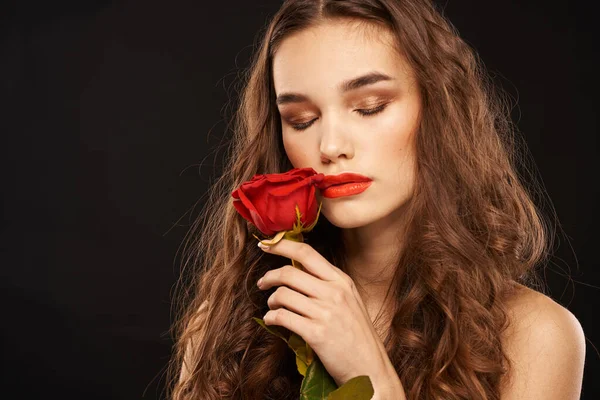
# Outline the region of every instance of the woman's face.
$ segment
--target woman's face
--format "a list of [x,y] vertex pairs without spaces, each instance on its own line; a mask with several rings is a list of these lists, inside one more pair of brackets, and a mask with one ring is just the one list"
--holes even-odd
[[330,175],[351,172],[367,176],[373,181],[366,191],[359,194],[334,198],[319,197],[323,202],[322,212],[331,223],[341,228],[355,228],[386,218],[398,217],[402,207],[410,197],[413,189],[415,157],[414,138],[418,127],[421,105],[417,82],[410,67],[394,48],[392,33],[370,25],[358,25],[334,20],[296,33],[282,41],[274,56],[273,65],[273,79],[281,118],[283,141],[286,153],[294,168],[311,167],[318,172]]

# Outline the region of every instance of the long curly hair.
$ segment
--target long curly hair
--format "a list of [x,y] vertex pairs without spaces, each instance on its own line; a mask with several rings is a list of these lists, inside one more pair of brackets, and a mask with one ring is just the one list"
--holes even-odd
[[[223,173],[210,190],[207,204],[186,236],[181,276],[176,288],[176,320],[171,329],[176,342],[168,370],[168,397],[173,400],[196,399],[298,399],[301,380],[292,354],[283,341],[266,332],[250,318],[261,318],[268,311],[267,300],[272,291],[260,292],[255,283],[268,270],[282,266],[282,258],[261,252],[252,236],[253,229],[235,210],[229,193],[256,174],[284,172],[292,168],[283,148],[280,116],[276,106],[271,62],[280,42],[293,33],[326,21],[349,19],[374,24],[392,32],[416,74],[422,98],[422,113],[416,141],[416,179],[408,213],[407,241],[397,260],[392,292],[395,309],[384,345],[410,399],[499,399],[503,378],[510,370],[510,361],[503,350],[501,335],[508,325],[508,302],[517,283],[544,290],[535,270],[548,258],[552,235],[547,219],[536,205],[536,194],[544,193],[529,164],[526,148],[510,118],[510,98],[493,83],[473,49],[460,38],[457,31],[430,0],[286,0],[263,31],[246,74],[230,130],[231,140]],[[332,263],[345,271],[344,249],[339,229],[323,218],[309,236],[310,244]]]

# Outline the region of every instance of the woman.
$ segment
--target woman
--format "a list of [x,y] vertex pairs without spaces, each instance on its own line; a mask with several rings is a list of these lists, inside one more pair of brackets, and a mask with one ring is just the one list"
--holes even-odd
[[[297,399],[301,379],[286,343],[266,332],[250,318],[256,317],[299,333],[308,343],[328,343],[315,352],[339,385],[362,373],[371,376],[377,399],[579,399],[585,351],[584,333],[573,314],[536,290],[534,268],[548,255],[548,228],[517,175],[517,154],[508,109],[487,78],[474,53],[428,0],[326,1],[285,1],[270,23],[251,66],[236,120],[229,166],[212,193],[201,228],[191,232],[197,240],[187,247],[187,263],[198,268],[185,273],[194,279],[182,299],[182,312],[174,328],[177,341],[172,364],[172,399]],[[230,192],[256,174],[277,173],[308,167],[329,176],[349,172],[365,176],[370,184],[364,192],[323,198],[322,217],[305,244],[284,240],[266,251],[257,247],[251,226],[234,210]],[[300,261],[308,271],[293,270],[282,256]]]

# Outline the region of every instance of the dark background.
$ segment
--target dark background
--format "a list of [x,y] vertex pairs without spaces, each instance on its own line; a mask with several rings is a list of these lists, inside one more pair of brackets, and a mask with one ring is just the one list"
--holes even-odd
[[[0,7],[1,168],[3,212],[0,248],[2,339],[1,397],[15,399],[55,398],[92,399],[158,399],[164,386],[164,368],[170,354],[171,291],[179,272],[178,251],[191,220],[199,212],[207,186],[219,172],[222,153],[217,149],[225,127],[226,103],[236,95],[232,85],[240,69],[246,67],[255,35],[281,3],[277,1],[206,2],[197,0],[153,1],[54,1],[4,1]],[[595,254],[598,193],[596,64],[593,57],[598,29],[586,2],[510,1],[451,0],[446,3],[446,13],[465,39],[476,48],[497,81],[519,101],[512,114],[524,134],[566,235],[559,236],[555,256],[545,273],[553,298],[576,314],[588,338],[583,399],[599,399],[600,358],[592,343],[600,344],[600,329],[592,324],[598,314],[600,277]]]

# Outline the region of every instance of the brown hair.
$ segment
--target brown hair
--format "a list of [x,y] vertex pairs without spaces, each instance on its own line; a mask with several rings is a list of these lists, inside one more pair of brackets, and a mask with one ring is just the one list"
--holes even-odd
[[[416,175],[405,247],[399,254],[393,288],[395,311],[385,345],[409,399],[500,399],[501,378],[511,367],[499,337],[508,324],[506,300],[515,284],[538,285],[534,268],[548,257],[550,230],[522,182],[528,181],[537,188],[533,174],[522,180],[520,174],[529,171],[519,150],[524,149],[511,122],[508,97],[494,86],[474,52],[429,0],[284,1],[266,29],[248,71],[233,124],[232,142],[223,175],[211,189],[208,203],[189,233],[176,300],[179,308],[173,331],[176,341],[169,369],[169,399],[298,399],[301,378],[296,369],[293,355],[284,342],[259,327],[251,318],[262,318],[268,310],[266,300],[273,291],[261,292],[255,283],[267,270],[283,266],[282,258],[261,252],[251,234],[252,228],[235,210],[229,193],[255,174],[284,172],[292,168],[283,148],[279,113],[275,103],[271,68],[273,56],[282,40],[293,33],[322,22],[341,18],[375,24],[392,32],[417,77],[422,97],[422,116],[416,140]],[[310,243],[335,265],[345,270],[340,230],[323,218],[309,237]]]

